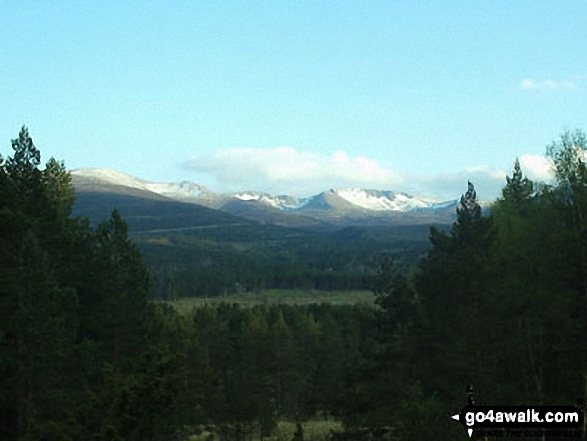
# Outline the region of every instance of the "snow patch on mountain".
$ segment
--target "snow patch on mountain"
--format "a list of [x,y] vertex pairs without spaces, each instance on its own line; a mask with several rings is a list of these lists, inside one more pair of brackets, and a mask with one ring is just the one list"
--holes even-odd
[[88,179],[110,184],[140,189],[146,189],[145,187],[146,181],[115,170],[103,168],[83,168],[81,169],[76,169],[71,171],[72,176],[79,176]]
[[357,188],[352,188],[348,189],[339,189],[335,192],[342,198],[354,205],[368,210],[381,211],[396,211],[405,212],[426,207],[430,205],[422,200],[415,198],[404,193],[400,193],[389,191],[368,190]]
[[240,192],[238,193],[232,194],[232,197],[245,201],[257,201],[281,210],[294,210],[300,207],[304,203],[305,199],[299,199],[291,196],[281,195],[275,195],[259,192]]
[[147,183],[145,188],[150,191],[172,198],[197,198],[204,195],[204,188],[191,181],[183,181],[179,183]]
[[[85,182],[115,185],[133,188],[150,192],[179,201],[196,203],[216,208],[228,200],[255,201],[282,211],[302,211],[319,209],[336,210],[360,209],[377,212],[430,212],[446,210],[456,206],[459,200],[453,200],[440,202],[430,199],[413,197],[405,193],[357,188],[350,188],[334,189],[309,197],[301,198],[285,195],[276,195],[255,191],[245,191],[229,194],[215,193],[191,181],[184,181],[177,183],[159,183],[146,181],[115,170],[100,168],[75,169],[71,173],[74,178]],[[482,207],[486,204],[480,201]]]
[[179,183],[160,183],[150,182],[113,170],[101,168],[83,168],[70,171],[72,176],[81,178],[87,181],[91,181],[116,185],[148,191],[173,199],[184,200],[209,196],[210,192],[203,187],[191,181],[183,181]]

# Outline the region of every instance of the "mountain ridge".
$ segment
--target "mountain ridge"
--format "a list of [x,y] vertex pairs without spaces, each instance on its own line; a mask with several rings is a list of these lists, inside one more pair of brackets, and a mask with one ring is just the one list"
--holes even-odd
[[170,200],[179,202],[195,204],[258,222],[290,226],[308,227],[326,224],[347,225],[364,225],[392,223],[398,224],[447,223],[453,222],[458,200],[438,201],[428,198],[415,197],[403,192],[358,188],[333,188],[311,196],[299,198],[291,195],[276,195],[260,191],[242,191],[231,193],[216,193],[194,182],[186,180],[172,183],[150,182],[119,171],[105,168],[84,168],[71,170],[73,185],[79,193],[96,193],[125,194],[150,199]]
[[316,198],[326,194],[334,194],[353,205],[369,210],[380,211],[409,211],[413,209],[429,208],[439,204],[445,204],[453,201],[439,201],[429,198],[421,198],[412,196],[404,192],[353,187],[332,188],[311,196],[298,198],[290,195],[278,195],[256,190],[241,191],[229,193],[216,193],[190,180],[169,183],[151,182],[116,170],[104,168],[79,168],[71,171],[75,185],[85,184],[89,182],[116,185],[150,191],[176,200],[189,198],[197,200],[208,197],[229,197],[248,201],[253,200],[265,203],[284,210],[302,209],[310,202]]

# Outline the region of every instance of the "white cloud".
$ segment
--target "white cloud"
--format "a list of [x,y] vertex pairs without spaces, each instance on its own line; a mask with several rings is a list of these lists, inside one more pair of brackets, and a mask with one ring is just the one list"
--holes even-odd
[[559,82],[548,79],[544,80],[536,80],[527,78],[520,81],[520,88],[527,90],[569,90],[580,91],[584,89],[573,81],[561,81]]
[[298,194],[321,191],[334,187],[354,187],[387,188],[397,187],[403,180],[400,174],[384,167],[376,161],[362,156],[349,156],[345,151],[337,151],[329,157],[308,152],[302,152],[290,147],[282,147],[259,149],[241,147],[221,150],[206,156],[189,160],[188,168],[213,175],[217,181],[228,187],[246,189],[267,189],[267,191],[291,193]]
[[466,167],[463,171],[448,173],[444,173],[433,176],[418,176],[414,175],[411,180],[413,185],[408,191],[419,196],[423,196],[430,195],[439,200],[457,199],[467,191],[467,182],[471,181],[475,186],[478,198],[482,200],[493,200],[500,196],[501,192],[501,188],[505,185],[507,173],[503,170],[483,165]]
[[[234,148],[219,150],[205,156],[192,158],[187,163],[188,167],[199,174],[198,182],[204,176],[213,177],[212,189],[219,191],[257,190],[278,194],[288,194],[298,196],[308,196],[333,188],[357,187],[387,190],[404,191],[417,196],[443,200],[455,199],[466,192],[468,179],[474,183],[479,198],[483,200],[493,200],[501,195],[501,189],[506,185],[506,175],[511,175],[513,167],[505,169],[481,165],[467,167],[460,171],[427,175],[394,170],[375,160],[362,156],[353,156],[344,151],[336,151],[330,156],[300,151],[291,147],[261,148]],[[524,174],[534,181],[549,181],[552,177],[550,160],[542,156],[527,154],[520,157],[520,163]]]
[[527,154],[520,157],[519,160],[522,171],[528,178],[534,181],[540,181],[549,182],[553,177],[553,167],[552,160],[546,157],[537,155]]
[[503,170],[494,168],[484,165],[477,165],[479,166],[466,167],[464,171],[466,175],[479,176],[483,176],[492,179],[501,180],[505,180],[507,173]]

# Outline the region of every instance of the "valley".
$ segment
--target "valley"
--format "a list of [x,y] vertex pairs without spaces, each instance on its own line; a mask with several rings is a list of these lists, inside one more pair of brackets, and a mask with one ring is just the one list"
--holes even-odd
[[405,271],[427,252],[429,245],[429,229],[431,225],[447,231],[454,214],[454,202],[434,203],[391,191],[353,190],[331,190],[304,200],[255,192],[244,192],[231,195],[215,194],[194,183],[185,182],[177,184],[150,183],[115,171],[102,169],[72,171],[73,182],[77,195],[75,214],[88,217],[94,225],[107,217],[114,208],[118,209],[129,226],[129,234],[139,246],[151,273],[153,299],[176,299],[184,297],[214,297],[268,290],[308,290],[327,291],[370,290],[383,256],[391,257]]

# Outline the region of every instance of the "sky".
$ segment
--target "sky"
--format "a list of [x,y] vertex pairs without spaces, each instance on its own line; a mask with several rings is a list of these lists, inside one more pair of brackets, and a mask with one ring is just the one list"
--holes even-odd
[[455,198],[467,190],[467,179],[473,182],[481,199],[497,198],[518,156],[525,174],[536,180],[550,179],[545,151],[566,130],[587,129],[587,3],[583,0],[351,1],[194,1],[54,1],[0,0],[0,151],[4,157],[11,154],[11,141],[25,124],[45,161],[52,157],[64,161],[68,169],[87,167],[111,168],[154,182],[193,181],[219,192],[250,190],[306,196],[332,188],[356,187],[400,191],[440,200]]

